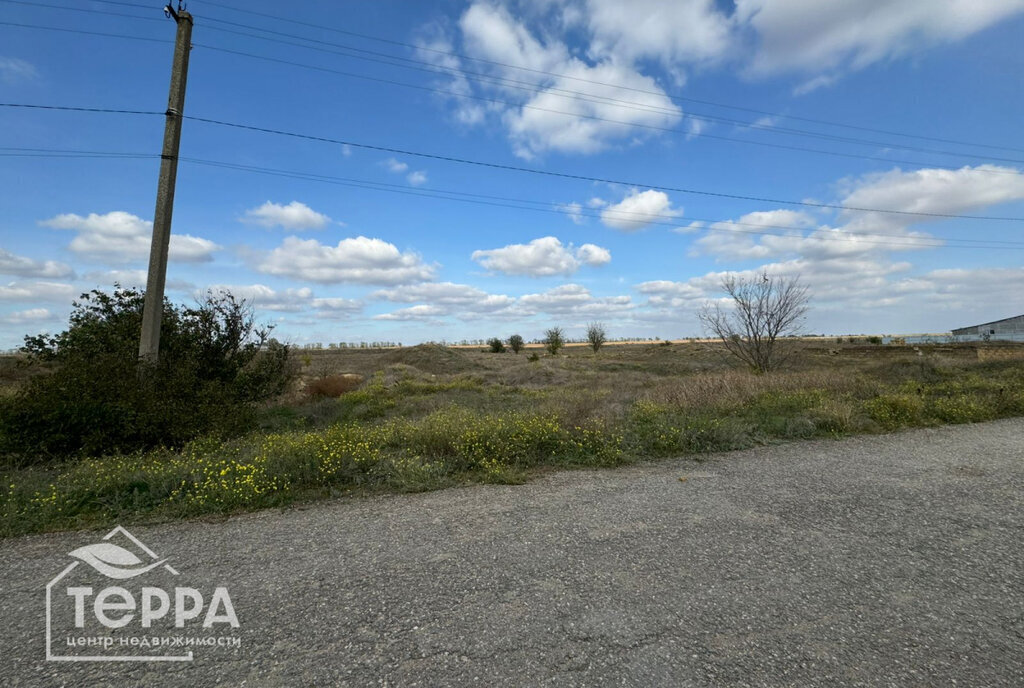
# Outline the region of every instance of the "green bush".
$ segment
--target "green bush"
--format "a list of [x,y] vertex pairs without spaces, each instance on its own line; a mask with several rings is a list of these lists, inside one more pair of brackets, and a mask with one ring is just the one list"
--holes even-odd
[[13,395],[0,400],[0,451],[6,464],[18,465],[36,464],[70,456],[127,452],[161,446],[180,446],[194,438],[210,433],[224,437],[241,433],[252,425],[254,404],[282,392],[292,376],[288,347],[269,338],[269,330],[256,327],[250,308],[227,293],[209,294],[195,308],[176,307],[165,301],[161,331],[161,351],[158,363],[138,363],[138,344],[144,295],[140,290],[117,288],[112,295],[95,290],[75,302],[68,329],[60,334],[26,337],[23,351],[49,371],[32,378]]
[[547,330],[545,334],[544,344],[546,349],[552,356],[557,355],[558,351],[564,347],[565,343],[563,330],[558,327],[554,327]]
[[510,336],[508,342],[509,348],[517,355],[524,345],[524,341],[521,335],[515,334]]
[[504,343],[501,339],[497,337],[493,337],[487,341],[488,346],[491,353],[502,353],[505,351],[505,347]]
[[907,426],[917,425],[921,423],[924,406],[924,401],[918,396],[907,394],[884,394],[865,402],[865,409],[869,417],[885,429],[891,430]]

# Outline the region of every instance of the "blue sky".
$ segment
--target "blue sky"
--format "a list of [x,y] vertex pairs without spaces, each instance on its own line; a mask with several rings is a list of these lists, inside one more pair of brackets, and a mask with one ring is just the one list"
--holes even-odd
[[[1024,312],[1024,217],[1024,96],[1020,88],[1024,0],[875,1],[740,0],[736,2],[576,0],[282,3],[196,0],[187,8],[196,16],[185,115],[351,142],[349,146],[187,120],[184,124],[168,278],[168,296],[186,304],[206,289],[225,286],[251,300],[281,338],[294,342],[450,340],[519,334],[531,340],[554,324],[579,337],[587,321],[604,321],[611,337],[699,335],[698,308],[722,296],[718,286],[725,273],[799,275],[813,295],[805,331],[830,334],[935,332]],[[25,334],[62,329],[75,296],[90,289],[144,283],[164,117],[0,107],[0,348],[16,347]],[[164,111],[175,27],[156,3],[49,0],[43,3],[0,1],[0,102]],[[55,157],[38,151],[122,152],[146,157]],[[534,172],[472,165],[414,153],[526,168]]]

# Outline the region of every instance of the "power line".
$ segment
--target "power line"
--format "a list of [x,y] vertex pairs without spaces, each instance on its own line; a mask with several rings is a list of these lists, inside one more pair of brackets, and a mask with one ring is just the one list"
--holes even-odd
[[[1024,152],[1024,148],[1018,148],[945,138],[927,136],[815,118],[804,117],[685,96],[678,93],[655,91],[594,80],[565,74],[561,74],[463,54],[342,29],[322,24],[316,24],[277,15],[256,11],[250,8],[242,9],[211,0],[205,0],[206,5],[233,12],[262,17],[273,20],[402,47],[531,73],[650,95],[666,95],[676,100],[695,103],[767,116],[909,138],[1001,150]],[[112,4],[129,4],[105,0],[95,0]]]
[[162,39],[105,32],[92,31],[80,29],[74,29],[41,25],[0,21],[0,25],[40,30],[44,30],[75,34],[97,36],[158,43],[173,43],[174,41],[166,39]]
[[151,115],[165,115],[165,112],[143,110],[100,108],[72,106],[62,106],[16,103],[0,103],[0,107],[49,110],[97,113],[116,114]]
[[[368,180],[270,168],[194,158],[182,157],[182,162],[218,168],[360,188],[424,197],[564,215],[568,212],[549,202],[442,189],[410,189],[400,185]],[[825,241],[861,241],[872,244],[922,248],[935,248],[954,243],[956,248],[977,248],[994,249],[1005,248],[1024,249],[1024,242],[931,237],[911,240],[905,235],[870,233],[848,233],[837,236],[832,229],[814,229],[792,225],[763,224],[730,220],[718,220],[689,216],[685,220],[708,223],[703,230],[780,237],[793,236],[763,230],[776,229],[801,232],[801,236],[825,235]],[[590,212],[580,208],[580,216],[602,219],[607,212],[617,219],[635,218],[648,224],[675,227],[679,227],[679,220],[671,222],[649,219],[674,217],[665,214],[610,210]],[[871,237],[903,237],[904,241],[879,241]],[[760,228],[760,231],[735,229],[736,226]]]
[[[703,132],[688,132],[674,128],[607,118],[594,115],[571,112],[527,104],[521,104],[498,98],[480,95],[466,94],[451,90],[425,86],[326,67],[302,63],[215,46],[196,43],[194,47],[285,65],[418,90],[448,95],[459,98],[508,105],[541,112],[565,115],[571,117],[663,132],[689,137],[705,138],[786,150],[815,153],[840,157],[926,167],[934,165],[926,162],[829,150],[731,137]],[[1012,170],[983,170],[984,173],[999,174],[1017,174]],[[1009,162],[1024,163],[1024,160],[1000,159]]]
[[[110,11],[93,8],[85,8],[51,4],[39,2],[30,2],[27,0],[0,0],[0,2],[11,4],[16,4],[38,8],[55,9],[63,11],[68,11],[109,16],[165,22],[167,20],[162,17],[150,17]],[[135,5],[128,5],[134,7],[143,8]],[[144,8],[150,11],[152,8]]]
[[[458,98],[494,103],[565,116],[663,132],[690,138],[703,138],[777,149],[924,167],[934,165],[927,162],[845,152],[739,138],[704,132],[685,131],[675,128],[622,120],[519,103],[498,98],[464,93],[452,90],[407,83],[400,81],[302,63],[210,45],[196,44],[193,46],[238,56],[412,89],[443,94]],[[764,126],[738,120],[694,113],[682,113],[681,116],[699,120],[728,123],[744,128],[773,133],[782,133],[863,145],[876,145],[935,154],[977,159],[982,157],[977,155],[857,139],[801,130]],[[680,115],[678,111],[620,100],[560,89],[540,89],[513,85],[512,87],[535,93],[550,93],[559,97],[647,112],[660,112]],[[443,68],[421,68],[249,34],[213,27],[206,27],[216,30],[400,67],[441,74],[459,73],[494,82],[515,84],[514,80]],[[142,37],[48,26],[0,22],[13,26],[125,39],[158,42],[172,42]],[[989,157],[994,161],[1024,164],[1024,159]],[[1017,174],[1014,170],[980,170],[987,174]],[[392,59],[410,62],[420,62],[396,56],[386,56]],[[123,16],[140,19],[150,18],[119,14]],[[302,37],[298,37],[304,40],[325,43]],[[17,0],[0,0],[4,2],[21,2]],[[41,5],[45,7],[60,8],[54,5]],[[256,27],[250,27],[260,31],[270,31]]]
[[[818,235],[823,241],[851,241],[876,245],[924,248],[1024,249],[1024,242],[997,240],[980,240],[938,236],[913,239],[905,235],[877,233],[850,233],[836,234],[837,228],[811,228],[804,226],[758,223],[687,216],[683,218],[665,214],[609,209],[602,210],[579,208],[570,213],[566,205],[537,200],[445,189],[411,189],[402,185],[370,180],[264,167],[182,156],[180,162],[237,171],[422,197],[562,215],[575,214],[585,217],[605,220],[606,214],[618,219],[643,221],[645,225],[679,227],[680,221],[707,223],[699,229],[707,231],[745,234],[761,236],[810,238]],[[161,157],[155,154],[67,149],[0,147],[0,157],[27,156],[74,158],[154,159]],[[768,231],[772,229],[790,232],[784,234]],[[885,238],[896,238],[904,241],[889,241]],[[746,230],[737,227],[748,227],[756,229]]]
[[[908,216],[1019,222],[1024,221],[1024,217],[972,215],[876,208],[791,200],[671,186],[553,171],[501,163],[477,160],[333,138],[189,115],[184,115],[183,119],[234,129],[376,151],[453,163],[574,180],[644,188],[687,194],[758,202],[847,211],[868,212]],[[0,103],[0,107],[28,108],[106,113],[148,115],[165,114],[151,111],[11,103]]]
[[[687,117],[695,120],[728,124],[743,128],[770,133],[779,133],[861,145],[879,146],[935,154],[962,157],[979,158],[984,156],[978,154],[944,150],[816,132],[801,129],[764,125],[737,119],[692,112],[681,112],[677,109],[550,86],[542,87],[528,82],[451,67],[436,65],[429,62],[389,54],[240,23],[204,17],[204,21],[240,27],[341,49],[334,50],[213,26],[205,27],[211,30],[358,59],[381,64],[437,74],[460,75],[479,83],[497,84],[532,93],[550,95],[637,111]],[[988,157],[992,160],[1021,163],[1022,159]],[[438,91],[461,97],[469,95],[442,89]],[[685,132],[689,136],[701,136],[701,133]],[[497,100],[510,105],[518,106],[520,104]],[[730,139],[725,140],[748,142],[743,139]],[[398,82],[388,82],[408,86]],[[683,133],[673,129],[663,129]]]
[[325,137],[193,116],[185,116],[186,119],[214,125],[268,134],[354,147],[364,149],[482,167],[584,181],[646,188],[680,193],[758,202],[850,211],[870,212],[911,216],[970,219],[992,221],[1024,221],[1024,217],[984,216],[848,206],[807,201],[796,201],[670,186],[620,180],[524,167],[520,166],[441,155]]

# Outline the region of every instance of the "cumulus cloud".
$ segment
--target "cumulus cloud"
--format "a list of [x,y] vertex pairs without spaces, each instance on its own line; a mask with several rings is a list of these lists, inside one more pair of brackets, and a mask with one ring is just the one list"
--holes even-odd
[[672,207],[671,201],[665,192],[654,190],[639,191],[634,189],[628,196],[618,203],[606,206],[601,213],[602,222],[607,226],[624,231],[636,231],[656,222],[663,222],[668,219],[681,216],[684,211]]
[[414,171],[407,175],[407,180],[410,185],[415,186],[422,186],[428,182],[428,178],[426,172],[422,171]]
[[46,308],[35,308],[22,311],[13,312],[0,318],[0,322],[12,325],[21,325],[54,321],[59,318]]
[[418,305],[402,309],[388,313],[380,314],[373,316],[374,320],[406,321],[419,320],[425,320],[432,321],[447,314],[448,310],[442,307],[433,305]]
[[243,222],[269,228],[280,227],[287,230],[299,231],[314,229],[322,229],[330,224],[331,218],[326,215],[313,210],[309,206],[297,201],[293,201],[286,206],[268,201],[262,205],[247,211],[242,219]]
[[243,299],[256,308],[269,311],[292,312],[300,312],[310,306],[313,299],[313,291],[309,288],[289,289],[278,291],[260,283],[250,285],[211,285],[206,289],[215,293],[224,291],[229,292],[238,299]]
[[74,297],[77,293],[71,284],[45,281],[35,281],[33,282],[11,282],[5,285],[0,285],[0,301],[25,302],[52,301],[65,301]]
[[272,250],[257,267],[263,273],[304,281],[324,283],[351,283],[377,285],[396,285],[432,280],[436,270],[434,266],[425,264],[419,255],[401,251],[391,243],[378,239],[359,236],[341,240],[336,246],[326,245],[314,240],[303,240],[297,237],[286,237],[281,246]]
[[405,173],[408,169],[408,164],[400,161],[394,158],[390,158],[380,163],[383,165],[391,172],[396,173]]
[[339,317],[346,317],[357,314],[362,311],[364,305],[362,301],[355,299],[351,299],[336,297],[330,297],[326,298],[314,298],[311,305],[318,310],[322,316],[338,318]]
[[866,2],[862,0],[833,0],[829,2],[811,2],[801,0],[736,0],[736,23],[756,31],[757,46],[750,62],[752,74],[773,74],[786,71],[829,72],[838,69],[856,70],[876,62],[940,44],[958,41],[1024,10],[1024,0],[943,0],[939,2],[919,2],[915,0],[901,0],[889,2]]
[[[980,165],[975,167],[967,166],[957,169],[928,168],[905,172],[898,168],[885,173],[872,173],[844,183],[847,193],[840,203],[850,209],[844,214],[848,217],[863,217],[863,212],[852,209],[858,207],[879,208],[914,213],[960,214],[988,206],[1024,199],[1024,174],[1014,168],[992,165]],[[908,220],[898,217],[890,217],[889,223],[923,222],[929,219],[925,217]],[[871,223],[881,220],[880,213],[871,213]]]
[[516,307],[519,313],[530,315],[543,313],[553,316],[570,319],[607,318],[623,316],[635,307],[630,296],[595,297],[585,286],[570,283],[562,285],[541,293],[527,294],[520,297]]
[[437,305],[454,306],[475,311],[492,311],[507,307],[514,303],[514,299],[504,295],[492,295],[474,286],[449,282],[425,282],[394,289],[379,290],[371,294],[371,298],[397,302],[429,302]]
[[41,278],[65,278],[73,275],[73,269],[67,264],[51,260],[41,261],[17,255],[0,248],[0,274],[6,274],[20,277]]
[[[115,285],[120,285],[124,287],[145,287],[147,282],[147,271],[140,269],[112,269],[114,270],[94,271],[82,274],[82,280],[103,287]],[[195,285],[185,280],[180,279],[168,278],[165,284],[165,289],[190,292],[195,290]]]
[[[546,0],[542,2],[474,0],[449,32],[432,25],[430,38],[420,41],[420,57],[433,63],[444,76],[437,84],[454,95],[445,99],[452,106],[455,120],[462,126],[496,125],[504,129],[516,154],[527,159],[551,151],[589,155],[616,145],[633,145],[659,129],[677,127],[683,114],[661,82],[681,88],[689,71],[730,63],[755,79],[795,73],[801,80],[794,90],[796,96],[832,84],[844,74],[884,60],[961,40],[1024,10],[1024,0],[894,0],[887,2],[860,0],[736,0],[735,4],[712,0],[631,0]],[[488,82],[471,81],[457,71],[464,68],[496,77]],[[704,124],[692,119],[688,135],[698,135]],[[614,100],[630,100],[629,108]]]
[[[632,140],[641,135],[634,124],[668,128],[679,121],[681,112],[654,79],[643,74],[628,62],[603,55],[593,55],[590,63],[573,55],[565,43],[547,34],[542,38],[503,6],[477,1],[467,9],[458,22],[458,33],[462,47],[455,50],[488,62],[474,63],[473,70],[489,70],[499,80],[472,85],[461,75],[452,75],[445,87],[460,94],[495,97],[510,104],[494,103],[487,107],[467,104],[465,98],[453,98],[460,121],[467,123],[495,122],[504,127],[518,156],[528,158],[548,151],[595,153],[617,142]],[[426,51],[421,54],[443,69],[462,69],[461,59]],[[626,109],[611,101],[622,98],[623,88],[630,89],[629,100],[637,104]],[[580,91],[580,80],[586,80],[586,98],[566,97],[566,92]],[[536,91],[524,91],[520,86],[523,82]],[[525,67],[526,72],[513,67]]]
[[526,244],[512,244],[501,248],[474,251],[471,258],[489,270],[511,275],[524,275],[536,277],[574,274],[582,265],[599,266],[608,263],[611,259],[610,251],[592,244],[585,244],[577,249],[573,248],[572,244],[565,246],[555,237],[549,236],[533,240]]
[[[101,262],[114,264],[134,262],[149,257],[152,233],[152,223],[124,211],[115,211],[104,214],[92,213],[85,217],[75,214],[61,214],[39,223],[41,226],[78,232],[69,245],[72,251],[84,257]],[[212,253],[222,247],[209,240],[186,234],[172,234],[170,239],[169,260],[181,262],[206,262],[212,260]]]
[[[821,222],[806,212],[783,209],[750,213],[734,221],[718,222],[709,226],[706,234],[693,243],[691,255],[711,255],[720,260],[749,260],[794,257],[817,259],[863,256],[943,246],[943,240],[919,229],[919,225],[936,223],[942,218],[912,213],[926,213],[955,215],[973,212],[1002,203],[1024,200],[1024,174],[1011,168],[983,165],[954,170],[929,168],[906,172],[899,169],[843,180],[839,185],[841,196],[837,203],[845,208],[836,214],[834,226]],[[871,207],[911,214],[877,212],[856,209]]]
[[364,306],[360,300],[335,297],[317,298],[311,288],[306,287],[277,290],[262,284],[250,285],[212,285],[202,292],[196,292],[196,297],[207,291],[219,292],[226,291],[238,298],[246,300],[255,308],[261,310],[288,313],[299,313],[317,310],[321,317],[340,318],[346,317],[359,313]]
[[592,56],[609,59],[634,61],[648,59],[659,61],[670,70],[681,64],[689,64],[718,59],[729,49],[731,41],[731,21],[717,9],[714,0],[692,0],[688,2],[665,2],[661,0],[633,0],[627,3],[620,0],[587,0],[587,23],[594,34],[589,51]]

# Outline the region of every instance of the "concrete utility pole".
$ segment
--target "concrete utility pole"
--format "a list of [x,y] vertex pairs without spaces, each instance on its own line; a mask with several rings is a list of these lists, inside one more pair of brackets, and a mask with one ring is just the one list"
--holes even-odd
[[176,20],[177,30],[163,145],[153,225],[153,230],[143,314],[139,353],[140,360],[154,363],[158,361],[161,324],[177,168],[193,21],[192,16],[183,10],[180,1],[177,12],[169,3],[164,9],[166,15]]

